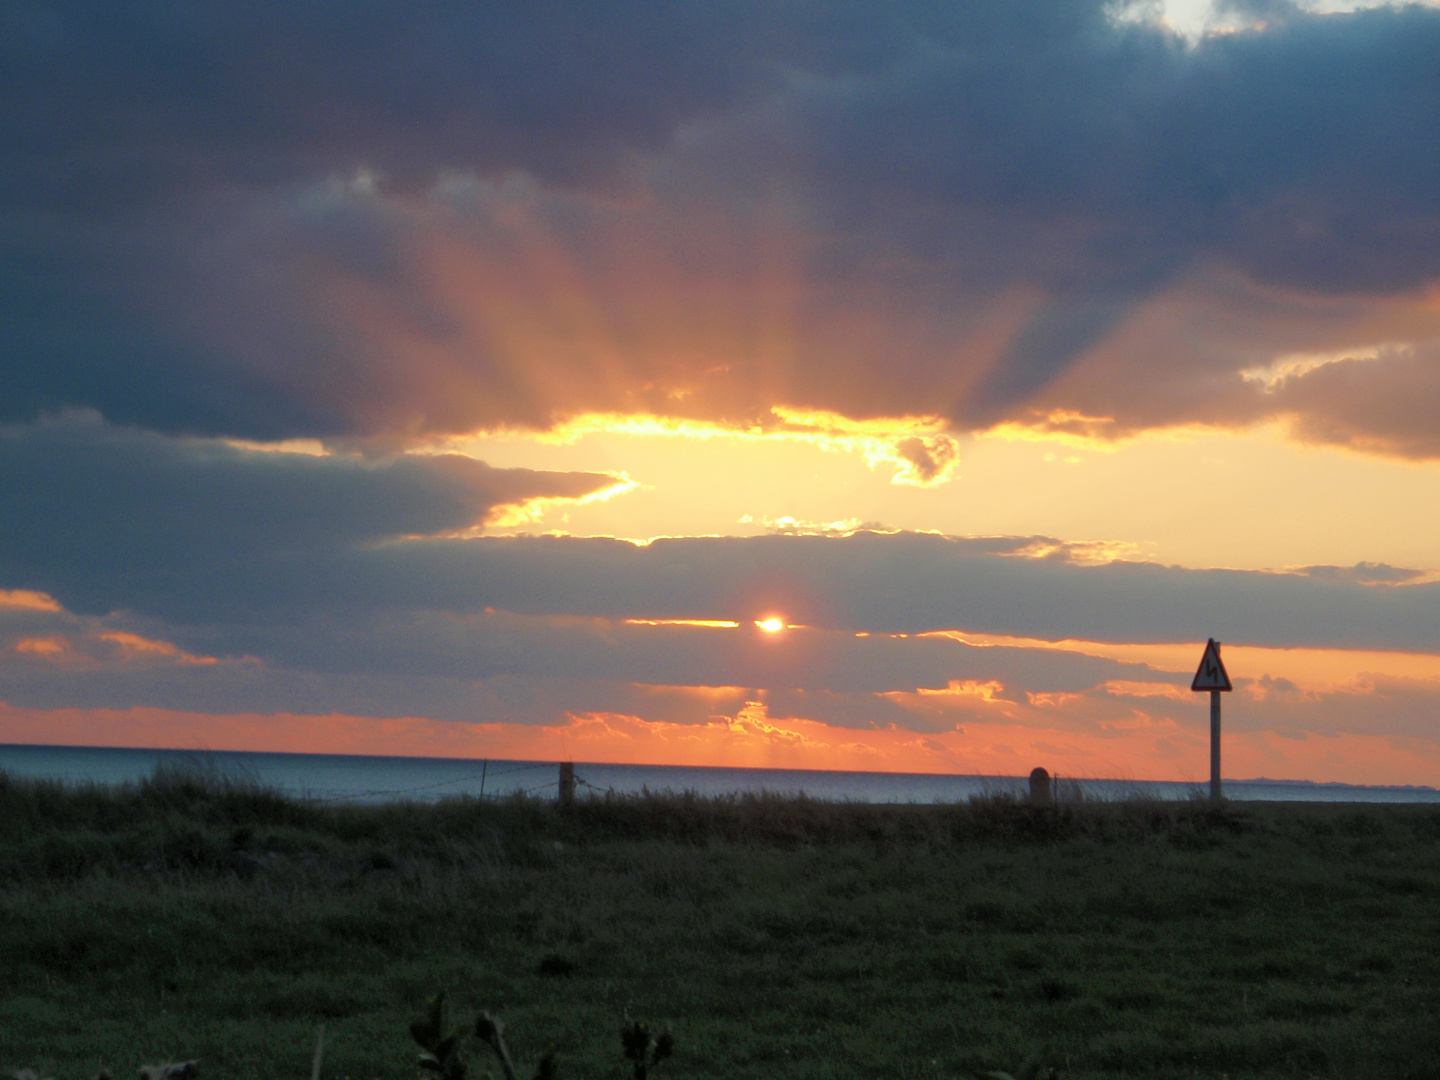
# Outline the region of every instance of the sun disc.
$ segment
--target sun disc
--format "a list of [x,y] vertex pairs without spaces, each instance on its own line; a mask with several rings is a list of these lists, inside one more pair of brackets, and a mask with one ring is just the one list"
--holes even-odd
[[776,633],[784,629],[786,625],[782,619],[775,617],[770,617],[765,619],[756,621],[755,625],[767,633]]

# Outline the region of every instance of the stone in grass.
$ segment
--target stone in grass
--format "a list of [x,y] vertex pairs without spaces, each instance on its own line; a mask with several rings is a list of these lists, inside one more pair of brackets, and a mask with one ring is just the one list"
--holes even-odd
[[1052,779],[1047,770],[1042,767],[1036,767],[1031,773],[1029,778],[1030,786],[1030,801],[1033,805],[1042,806],[1048,806],[1053,804]]

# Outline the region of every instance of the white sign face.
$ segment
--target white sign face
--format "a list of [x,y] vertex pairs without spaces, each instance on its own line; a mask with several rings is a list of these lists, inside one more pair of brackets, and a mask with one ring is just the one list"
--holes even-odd
[[1233,688],[1220,656],[1219,643],[1212,638],[1208,642],[1192,684],[1192,691],[1231,691]]

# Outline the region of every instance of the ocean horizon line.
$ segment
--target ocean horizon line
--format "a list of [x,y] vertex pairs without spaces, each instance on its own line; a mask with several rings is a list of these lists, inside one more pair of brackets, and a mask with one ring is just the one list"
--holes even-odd
[[[0,770],[13,775],[78,783],[117,784],[145,779],[165,760],[212,759],[222,772],[226,766],[289,794],[338,802],[432,799],[456,795],[501,796],[541,793],[557,787],[559,779],[542,781],[539,769],[557,769],[563,760],[361,754],[275,750],[223,750],[0,742]],[[950,802],[984,794],[1025,791],[1029,774],[924,773],[877,770],[845,770],[788,766],[674,765],[581,761],[574,761],[582,790],[623,794],[686,792],[712,796],[761,792],[869,802]],[[1225,777],[1222,783],[1236,801],[1440,802],[1440,788],[1411,784],[1370,784],[1294,779]],[[1208,782],[1072,775],[1052,772],[1052,779],[1077,785],[1086,796],[1111,799],[1138,796],[1172,799],[1186,798],[1208,787]]]

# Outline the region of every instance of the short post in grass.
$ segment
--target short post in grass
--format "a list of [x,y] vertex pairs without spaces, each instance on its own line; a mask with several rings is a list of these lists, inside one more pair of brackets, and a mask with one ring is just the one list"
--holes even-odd
[[559,768],[559,801],[562,806],[570,806],[574,802],[576,786],[576,780],[573,762],[561,762]]
[[1232,691],[1232,685],[1220,656],[1220,642],[1210,637],[1192,684],[1192,692],[1210,692],[1211,768],[1210,799],[1217,803],[1223,800],[1221,776],[1221,714],[1220,693]]
[[1042,806],[1051,805],[1052,799],[1051,776],[1044,767],[1036,767],[1030,774],[1029,780],[1030,786],[1030,801],[1033,805]]

